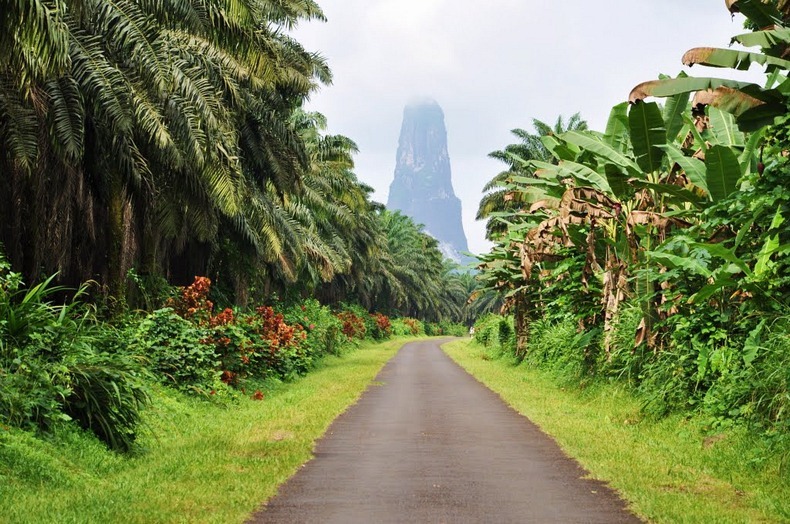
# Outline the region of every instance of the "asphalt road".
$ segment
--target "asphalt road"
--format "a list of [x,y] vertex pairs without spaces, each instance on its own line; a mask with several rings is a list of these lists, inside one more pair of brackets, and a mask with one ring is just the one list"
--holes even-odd
[[436,340],[407,343],[387,365],[357,403],[335,421],[317,446],[316,456],[281,488],[277,496],[252,517],[254,523],[459,523],[476,522],[507,523],[639,523],[614,492],[599,482],[583,479],[586,472],[564,454],[555,443],[528,420],[504,404],[501,399],[470,376],[441,351]]

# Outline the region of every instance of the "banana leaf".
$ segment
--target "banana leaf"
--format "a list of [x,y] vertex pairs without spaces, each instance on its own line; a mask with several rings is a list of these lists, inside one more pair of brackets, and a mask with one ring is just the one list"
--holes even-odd
[[684,54],[682,61],[685,66],[701,65],[712,67],[732,68],[738,70],[748,70],[752,64],[757,64],[771,68],[777,68],[785,70],[790,70],[790,61],[764,54],[730,49],[724,49],[708,47],[701,47],[691,49]]
[[663,116],[657,103],[638,102],[631,106],[629,113],[629,131],[632,144],[637,163],[643,172],[649,173],[661,169],[664,153],[660,146],[666,144],[666,131]]
[[759,27],[764,28],[770,26],[779,25],[783,25],[782,15],[772,3],[767,3],[761,0],[725,0],[726,6],[731,13],[740,13],[753,22]]
[[705,163],[707,170],[707,183],[710,195],[714,202],[722,200],[737,190],[737,183],[741,177],[741,166],[735,153],[731,148],[720,145],[713,145],[707,150]]
[[691,183],[709,193],[707,182],[707,171],[705,163],[695,158],[684,155],[678,147],[673,144],[665,144],[663,147],[670,161],[680,166],[689,179]]
[[667,97],[683,93],[687,93],[715,89],[722,86],[729,87],[733,89],[740,90],[750,87],[755,88],[759,91],[761,89],[758,85],[748,82],[741,82],[732,80],[715,78],[695,77],[688,77],[684,78],[664,79],[647,81],[640,84],[633,88],[629,96],[629,102],[632,103],[650,96],[659,97]]
[[622,152],[617,150],[609,144],[587,133],[572,131],[561,134],[561,138],[586,150],[592,153],[597,157],[605,161],[621,167],[625,169],[633,176],[642,176],[642,170],[636,162]]

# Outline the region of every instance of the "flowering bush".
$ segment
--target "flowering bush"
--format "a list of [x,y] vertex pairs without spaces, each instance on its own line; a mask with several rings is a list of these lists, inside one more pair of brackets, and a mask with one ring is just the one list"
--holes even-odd
[[375,313],[370,316],[373,320],[374,329],[372,331],[373,338],[378,340],[390,337],[392,333],[392,325],[389,317],[380,313]]
[[341,332],[350,340],[357,339],[364,339],[367,331],[365,324],[364,319],[351,311],[343,311],[337,314],[337,318],[342,322]]
[[188,286],[181,288],[178,295],[170,299],[166,302],[166,306],[171,308],[182,318],[199,322],[204,322],[211,317],[213,310],[213,303],[207,298],[210,290],[211,280],[207,277],[202,277],[196,276],[192,284]]
[[317,300],[310,298],[289,308],[285,313],[286,322],[301,325],[307,335],[304,343],[311,354],[318,356],[325,354],[339,354],[347,340],[346,336],[342,332],[342,322],[334,315],[329,307],[321,305]]
[[[214,305],[208,298],[211,288],[211,279],[197,276],[192,284],[180,289],[177,295],[168,301],[169,308],[154,312],[141,326],[138,337],[146,341],[147,354],[152,355],[156,369],[169,382],[182,389],[215,392],[217,387],[230,386],[242,388],[246,379],[273,377],[287,380],[307,372],[317,358],[326,353],[339,353],[344,343],[369,336],[378,339],[389,337],[394,329],[390,319],[382,314],[371,315],[358,305],[343,305],[343,311],[336,314],[314,299],[308,299],[281,312],[269,305],[258,306],[253,313],[240,313],[229,308],[214,314]],[[422,330],[421,325],[408,327],[410,332]]]
[[[191,285],[181,289],[178,295],[167,302],[173,309],[159,310],[151,318],[156,325],[157,315],[172,315],[174,333],[163,328],[165,336],[158,338],[158,370],[181,387],[215,390],[218,381],[231,386],[238,386],[241,380],[251,377],[265,378],[271,376],[286,379],[307,372],[313,360],[311,350],[305,342],[307,335],[302,325],[286,323],[283,315],[270,306],[260,306],[251,314],[238,315],[229,307],[214,315],[213,304],[208,298],[212,283],[207,277],[196,277]],[[179,336],[179,332],[187,333],[187,325],[192,330],[187,337]],[[167,338],[173,336],[174,344]]]
[[251,377],[264,378],[270,376],[287,379],[306,372],[312,360],[303,343],[306,337],[304,330],[300,325],[290,325],[284,321],[284,316],[269,306],[262,306],[257,308],[255,313],[235,317],[230,309],[208,320],[212,328],[204,343],[213,345],[219,357],[223,383],[238,385],[240,379]]

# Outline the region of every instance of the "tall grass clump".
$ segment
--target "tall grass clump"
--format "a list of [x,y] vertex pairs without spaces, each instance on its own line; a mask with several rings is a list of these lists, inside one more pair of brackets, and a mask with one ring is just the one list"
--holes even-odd
[[534,321],[530,326],[529,348],[524,359],[528,365],[549,370],[559,379],[564,382],[584,381],[591,373],[591,363],[596,355],[595,351],[596,331],[579,331],[573,318],[569,317],[556,321],[552,321],[544,319]]
[[637,304],[626,303],[620,308],[612,322],[612,328],[608,335],[610,345],[609,354],[605,350],[599,351],[599,368],[609,379],[626,381],[630,386],[635,386],[640,382],[642,368],[648,356],[645,345],[635,346],[636,333],[642,317],[642,311]]

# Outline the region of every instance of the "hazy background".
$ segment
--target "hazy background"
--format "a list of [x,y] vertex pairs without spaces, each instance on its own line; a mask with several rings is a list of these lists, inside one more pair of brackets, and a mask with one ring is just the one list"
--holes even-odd
[[[527,0],[319,0],[329,22],[303,24],[294,33],[307,49],[318,51],[329,60],[335,82],[314,95],[308,108],[327,115],[331,132],[348,136],[357,142],[361,151],[355,160],[358,178],[376,189],[375,200],[386,203],[389,185],[392,180],[403,106],[415,96],[431,96],[441,105],[445,113],[455,192],[463,203],[464,227],[472,252],[488,251],[483,224],[474,220],[483,185],[504,167],[486,155],[514,141],[509,131],[517,126],[532,131],[533,117],[552,124],[560,114],[567,117],[578,111],[594,129],[603,130],[611,106],[627,99],[630,89],[640,82],[657,78],[660,73],[675,75],[683,69],[680,60],[687,49],[700,46],[727,47],[731,36],[742,32],[742,17],[731,18],[722,0],[611,0],[604,2],[573,0],[554,2]],[[737,77],[731,70],[712,70],[696,67],[692,75]]]

